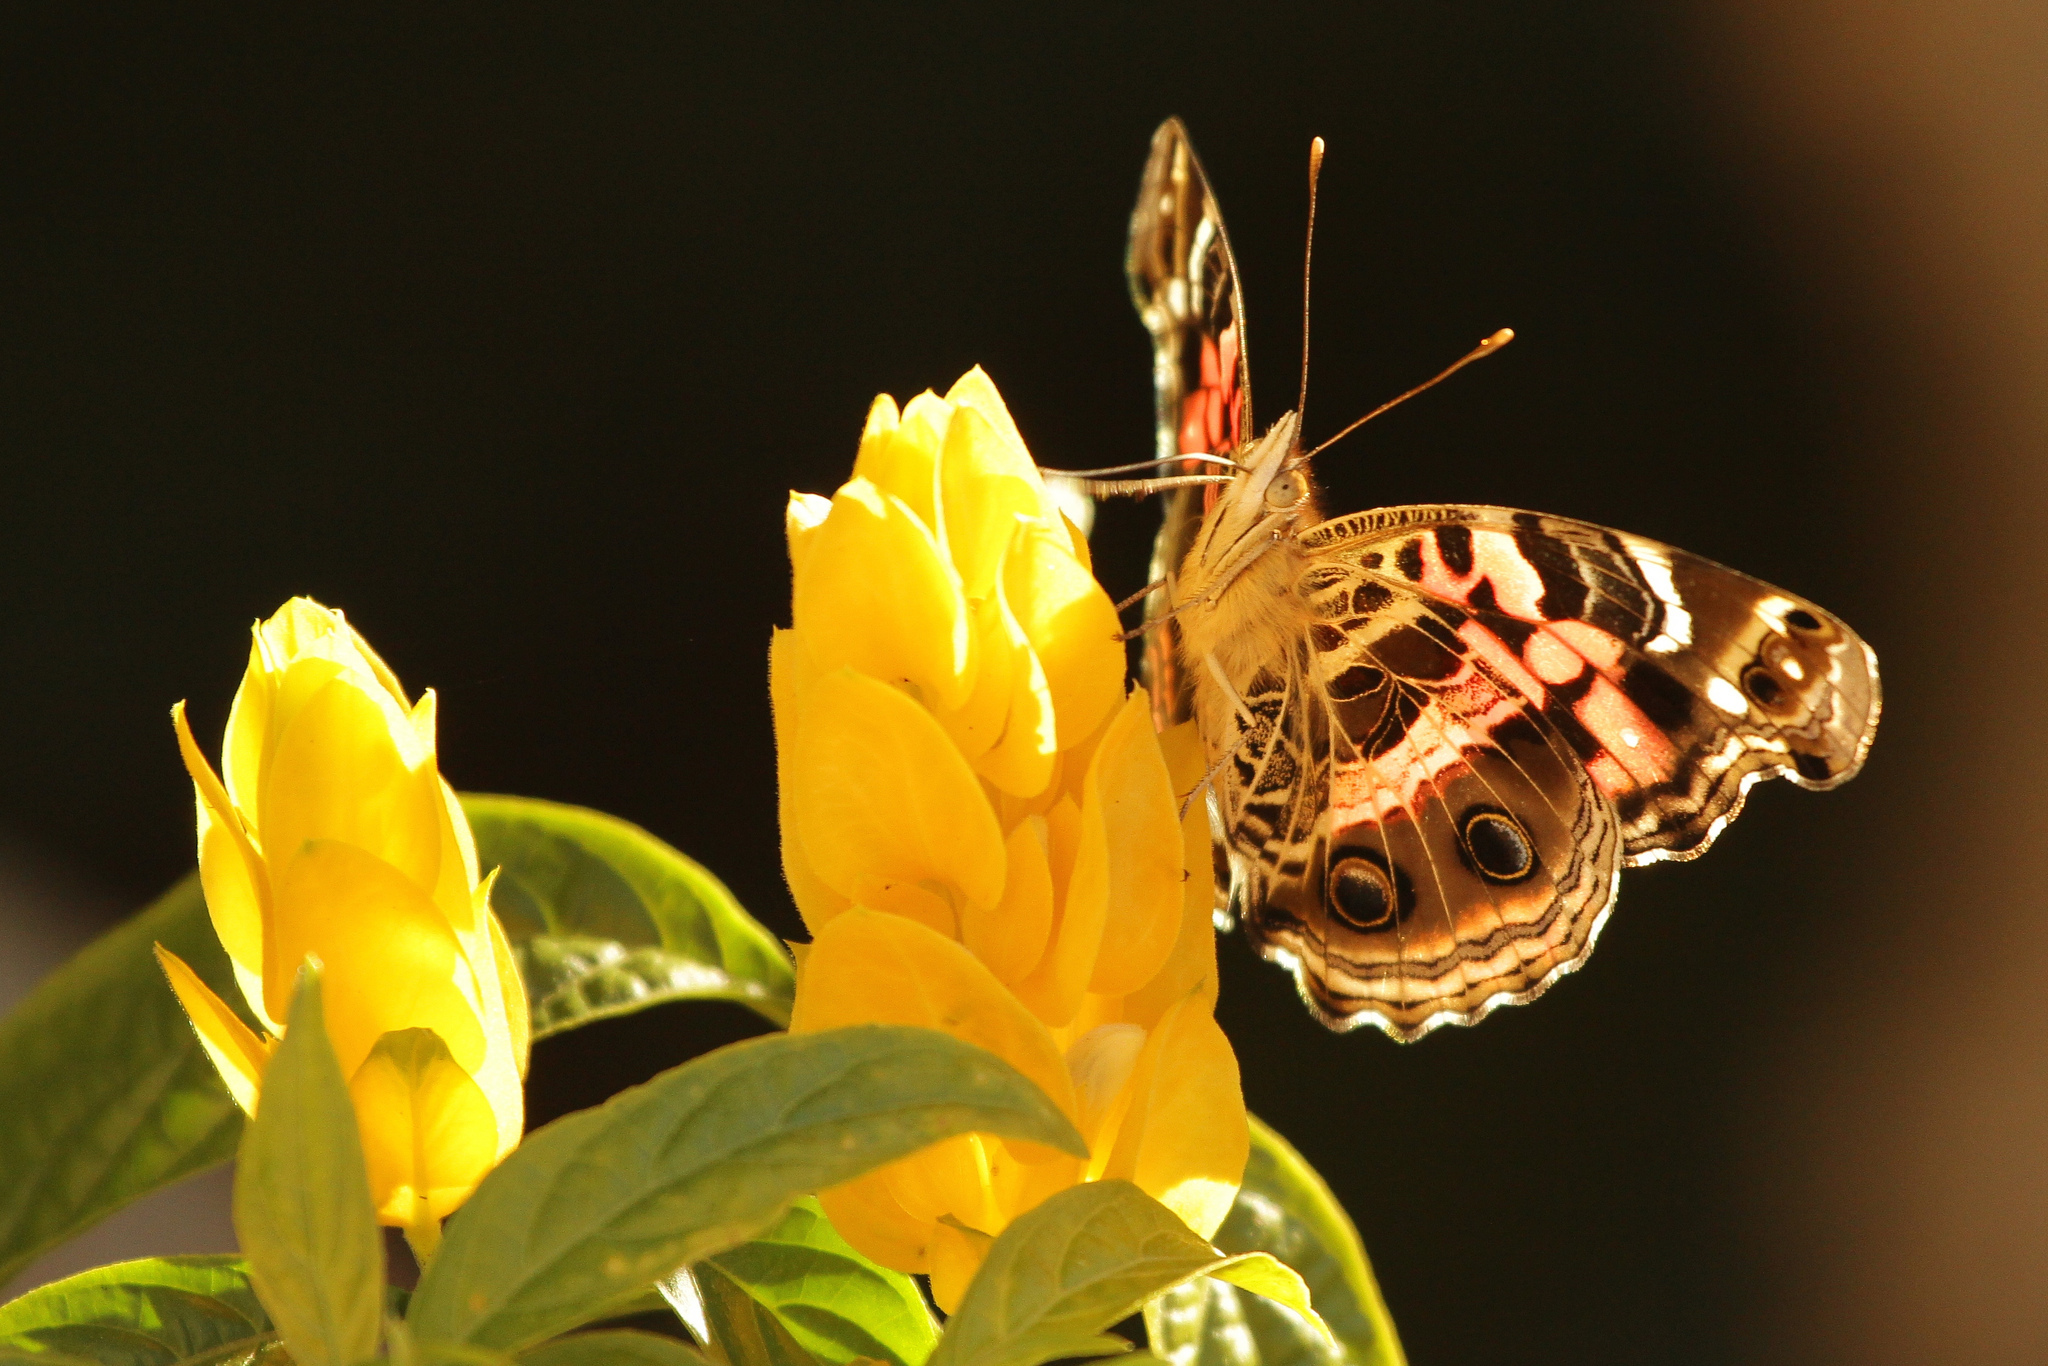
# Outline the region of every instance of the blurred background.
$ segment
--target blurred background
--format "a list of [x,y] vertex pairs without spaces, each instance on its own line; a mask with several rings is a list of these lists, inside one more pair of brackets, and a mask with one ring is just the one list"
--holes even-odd
[[[248,624],[297,592],[345,609],[411,687],[440,690],[443,768],[459,786],[578,801],[629,817],[707,861],[773,929],[799,933],[777,869],[765,644],[787,613],[782,501],[844,479],[866,404],[988,367],[1045,463],[1093,466],[1150,454],[1149,350],[1120,276],[1126,220],[1153,126],[1184,116],[1225,206],[1245,277],[1255,378],[1270,422],[1293,382],[1307,140],[1326,137],[1310,431],[1326,433],[1509,324],[1520,341],[1326,456],[1332,510],[1419,500],[1491,501],[1571,514],[1674,542],[1816,598],[1862,629],[1883,659],[1887,717],[1865,776],[1827,797],[1770,784],[1708,859],[1632,873],[1594,963],[1537,1004],[1406,1047],[1314,1027],[1279,974],[1227,939],[1221,1014],[1241,1053],[1249,1102],[1321,1167],[1357,1218],[1414,1361],[2000,1364],[2048,1357],[2048,937],[2041,617],[2048,485],[2048,7],[2026,0],[1138,5],[999,14],[964,6],[289,9],[11,7],[0,18],[0,1001],[191,865],[191,803],[166,714],[183,697],[211,748],[245,661]],[[534,1066],[536,1119],[587,1103],[750,1026],[712,1007],[663,1009],[544,1043]],[[211,1177],[138,1206],[16,1284],[125,1255],[226,1246],[225,1184]],[[1120,507],[1098,525],[1098,564],[1118,595],[1140,584],[1152,509]]]

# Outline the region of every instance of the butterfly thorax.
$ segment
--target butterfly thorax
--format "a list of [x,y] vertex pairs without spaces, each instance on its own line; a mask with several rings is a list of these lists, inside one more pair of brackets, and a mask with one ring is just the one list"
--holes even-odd
[[[1198,712],[1222,712],[1235,701],[1220,685],[1238,693],[1261,671],[1289,658],[1310,624],[1307,606],[1296,591],[1306,561],[1294,538],[1298,529],[1319,522],[1313,487],[1299,457],[1297,416],[1290,412],[1238,456],[1239,472],[1210,508],[1182,566],[1176,586],[1184,651],[1194,678]],[[1206,734],[1222,733],[1209,725]]]

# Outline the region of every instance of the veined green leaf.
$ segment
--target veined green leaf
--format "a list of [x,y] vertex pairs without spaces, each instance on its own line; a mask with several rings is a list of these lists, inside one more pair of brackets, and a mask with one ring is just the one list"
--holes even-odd
[[46,1366],[81,1360],[99,1366],[234,1366],[277,1354],[278,1335],[252,1287],[245,1262],[234,1256],[191,1256],[138,1260],[94,1269],[38,1288],[0,1308],[0,1361],[30,1361]]
[[703,1355],[679,1340],[634,1330],[606,1330],[559,1337],[532,1347],[517,1356],[520,1366],[709,1366]]
[[938,1333],[918,1285],[908,1276],[875,1265],[842,1238],[813,1198],[800,1201],[771,1232],[704,1261],[692,1269],[715,1344],[738,1366],[801,1366],[812,1361],[844,1366],[862,1358],[904,1366],[924,1366]]
[[0,1285],[44,1251],[160,1186],[215,1165],[233,1155],[243,1118],[208,1060],[152,955],[152,945],[159,940],[193,967],[225,1001],[240,1001],[226,957],[217,944],[194,873],[134,918],[104,935],[39,984],[0,1024],[0,1271]]
[[474,831],[481,866],[501,869],[492,899],[526,979],[534,1038],[599,1019],[681,999],[723,999],[743,1003],[778,1026],[787,1026],[794,989],[793,968],[780,942],[745,911],[712,873],[639,827],[593,810],[532,799],[469,793],[462,800]]
[[791,1334],[782,1320],[733,1281],[719,1274],[708,1262],[678,1272],[663,1283],[673,1291],[686,1287],[696,1294],[700,1320],[689,1315],[684,1304],[677,1301],[676,1310],[706,1340],[708,1355],[725,1366],[823,1366]]
[[1301,1274],[1330,1333],[1327,1339],[1297,1316],[1271,1302],[1239,1295],[1232,1287],[1199,1280],[1178,1288],[1147,1307],[1146,1322],[1153,1349],[1179,1366],[1406,1366],[1406,1359],[1356,1229],[1323,1180],[1279,1134],[1253,1116],[1251,1153],[1239,1195],[1214,1242],[1227,1252],[1268,1251]]
[[444,1243],[415,1292],[408,1319],[417,1338],[516,1350],[573,1325],[695,1261],[723,1252],[774,1226],[794,1200],[961,1132],[984,1132],[1083,1153],[1086,1146],[1053,1102],[1001,1058],[935,1031],[899,1026],[865,1026],[811,1034],[768,1036],[723,1048],[535,1132],[493,1172],[449,1223]]
[[257,1290],[298,1366],[356,1366],[376,1352],[384,1302],[384,1257],[355,1117],[344,1078],[325,1029],[318,971],[302,968],[285,1035],[265,1069],[258,1109],[239,1149],[233,1195],[234,1224]]
[[1311,1324],[1317,1322],[1301,1279],[1266,1253],[1226,1256],[1202,1240],[1167,1208],[1129,1182],[1113,1180],[1075,1186],[1050,1198],[1012,1223],[995,1242],[930,1358],[930,1366],[1031,1366],[1066,1357],[1096,1357],[1127,1351],[1131,1344],[1103,1332],[1169,1288],[1205,1276],[1221,1277],[1259,1295],[1276,1297]]

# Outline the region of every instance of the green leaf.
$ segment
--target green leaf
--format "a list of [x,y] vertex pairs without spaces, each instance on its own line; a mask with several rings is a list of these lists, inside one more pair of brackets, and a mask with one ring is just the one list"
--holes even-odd
[[800,1201],[770,1233],[698,1263],[692,1270],[714,1341],[734,1362],[781,1364],[820,1361],[841,1366],[863,1357],[903,1366],[924,1366],[938,1333],[919,1287],[909,1276],[882,1268],[864,1257],[842,1238],[813,1198]]
[[[697,1292],[704,1336],[711,1355],[727,1366],[822,1366],[818,1358],[805,1349],[779,1317],[707,1262],[683,1270],[663,1283],[673,1289],[686,1281]],[[678,1303],[676,1312],[695,1328],[699,1326]]]
[[384,1301],[384,1257],[353,1107],[324,1024],[319,973],[310,966],[301,970],[285,1036],[266,1067],[258,1109],[239,1150],[233,1194],[234,1225],[259,1294],[299,1366],[355,1366],[376,1351]]
[[141,913],[95,941],[36,987],[0,1024],[0,1262],[0,1285],[46,1250],[158,1187],[216,1165],[233,1155],[243,1118],[208,1060],[152,955],[152,945],[159,940],[193,967],[224,1000],[240,1001],[230,967],[214,935],[194,873]]
[[1280,1135],[1253,1116],[1251,1154],[1239,1195],[1214,1242],[1227,1252],[1267,1251],[1296,1270],[1306,1283],[1334,1344],[1292,1313],[1270,1302],[1241,1296],[1228,1286],[1199,1281],[1177,1288],[1146,1309],[1146,1323],[1154,1349],[1173,1358],[1178,1366],[1406,1366],[1406,1359],[1356,1229],[1323,1180]]
[[992,1054],[932,1030],[880,1025],[755,1039],[718,1050],[529,1135],[451,1220],[442,1247],[415,1292],[408,1318],[416,1337],[514,1350],[575,1324],[676,1271],[759,1235],[776,1224],[792,1201],[961,1132],[984,1132],[1083,1153],[1086,1146],[1061,1112],[1033,1083]]
[[1114,1180],[1076,1186],[1054,1196],[1016,1220],[997,1238],[930,1358],[930,1366],[1031,1366],[1065,1357],[1097,1357],[1129,1350],[1130,1344],[1103,1331],[1132,1314],[1161,1292],[1202,1276],[1222,1276],[1257,1294],[1277,1296],[1313,1323],[1315,1316],[1300,1278],[1265,1253],[1225,1256],[1207,1244],[1167,1208],[1129,1182]]
[[748,914],[711,872],[637,826],[593,810],[532,799],[472,794],[463,797],[483,867],[501,869],[492,897],[526,982],[535,1039],[597,1019],[682,999],[725,999],[745,1004],[777,1026],[787,1026],[794,989],[793,965],[780,942]]
[[691,1347],[675,1339],[635,1330],[604,1330],[556,1338],[520,1353],[516,1360],[523,1366],[707,1366],[706,1359]]
[[278,1335],[252,1287],[245,1261],[234,1256],[187,1256],[133,1261],[94,1269],[38,1288],[0,1308],[0,1361],[33,1361],[42,1366],[61,1366],[68,1361],[85,1361],[101,1366],[226,1366],[278,1354]]

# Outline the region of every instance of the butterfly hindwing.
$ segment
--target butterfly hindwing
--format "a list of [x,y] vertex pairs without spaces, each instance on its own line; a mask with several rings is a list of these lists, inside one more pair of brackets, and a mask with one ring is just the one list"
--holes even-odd
[[1234,858],[1231,896],[1250,937],[1268,955],[1292,959],[1306,999],[1326,1023],[1341,1029],[1368,1020],[1405,1039],[1452,1020],[1472,1021],[1503,999],[1523,999],[1583,958],[1612,899],[1621,841],[1613,805],[1588,782],[1565,736],[1460,638],[1438,606],[1419,594],[1387,591],[1353,568],[1335,563],[1310,569],[1303,587],[1316,617],[1283,678],[1257,678],[1245,699],[1242,735],[1224,739],[1241,750],[1217,803]]
[[[1852,630],[1821,608],[1700,558],[1647,540],[1561,518],[1482,507],[1391,508],[1328,522],[1299,534],[1307,565],[1296,588],[1311,622],[1288,679],[1286,705],[1317,812],[1261,839],[1259,794],[1233,795],[1225,835],[1243,856],[1233,895],[1250,933],[1267,953],[1295,958],[1305,994],[1328,1023],[1341,1027],[1368,1019],[1402,1038],[1481,1017],[1496,1004],[1528,999],[1585,958],[1610,908],[1619,867],[1699,854],[1738,812],[1747,787],[1770,775],[1825,788],[1853,776],[1869,746],[1880,704],[1873,656]],[[1255,728],[1244,747],[1263,754]]]

